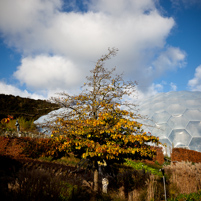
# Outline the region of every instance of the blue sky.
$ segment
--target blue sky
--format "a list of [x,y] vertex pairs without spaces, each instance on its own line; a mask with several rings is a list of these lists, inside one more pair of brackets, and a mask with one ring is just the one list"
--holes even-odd
[[117,73],[124,73],[124,79],[138,82],[137,90],[139,97],[145,97],[161,92],[187,90],[192,91],[201,91],[201,0],[195,0],[84,0],[29,0],[25,1],[21,0],[0,0],[0,93],[18,95],[23,97],[40,98],[49,98],[57,92],[65,91],[72,94],[79,92],[79,88],[84,82],[86,77],[94,66],[98,58],[107,52],[108,47],[114,47],[119,49],[117,56],[105,64],[107,68],[117,66]]

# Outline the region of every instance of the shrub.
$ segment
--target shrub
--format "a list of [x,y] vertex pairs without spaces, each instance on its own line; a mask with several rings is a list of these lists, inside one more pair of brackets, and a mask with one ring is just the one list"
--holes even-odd
[[[18,121],[20,125],[20,130],[23,131],[33,131],[37,128],[36,127],[34,123],[34,120],[33,119],[27,120],[23,117],[19,117],[18,120]],[[12,130],[16,130],[16,125],[15,127],[16,119],[12,120],[9,120],[11,121],[7,124],[7,128],[11,129]]]
[[49,156],[48,152],[51,150],[55,148],[55,147],[51,145],[53,144],[52,141],[54,140],[50,139],[45,139],[39,138],[41,139],[35,138],[29,138],[27,136],[26,140],[26,143],[24,147],[23,154],[24,154],[28,157],[33,158],[38,158],[42,156]]

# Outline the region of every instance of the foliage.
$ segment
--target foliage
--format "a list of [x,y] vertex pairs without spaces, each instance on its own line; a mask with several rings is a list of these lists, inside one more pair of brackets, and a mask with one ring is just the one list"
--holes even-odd
[[[32,119],[28,120],[23,117],[19,117],[21,118],[18,118],[18,122],[20,126],[20,131],[32,131],[36,130],[36,127],[34,123],[34,119]],[[5,126],[10,130],[16,130],[16,124],[15,126],[16,120],[17,119],[14,119],[10,120],[8,124]]]
[[0,130],[6,131],[4,130],[9,130],[7,124],[8,126],[9,122],[13,119],[13,116],[9,115],[7,117],[2,119],[0,123]]
[[1,155],[5,154],[6,150],[7,147],[10,142],[10,139],[5,137],[1,137],[0,135],[0,155]]
[[16,138],[6,137],[0,136],[0,155],[6,155],[12,157],[24,157],[26,156],[22,153],[24,148],[26,144],[27,143],[25,143],[23,138]]
[[3,118],[1,121],[1,124],[5,124],[9,123],[10,120],[13,119],[13,116],[8,115],[8,117],[7,118]]
[[[67,164],[71,166],[78,166],[78,165],[80,161],[80,159],[76,158],[75,158],[73,154],[67,154],[69,155],[58,159],[56,159],[57,164],[58,163],[65,164]],[[54,160],[54,158],[50,157],[48,157],[49,159]]]
[[130,160],[127,159],[126,162],[127,165],[132,167],[137,170],[144,170],[145,172],[149,172],[155,175],[157,175],[161,177],[163,176],[161,172],[158,168],[149,167],[149,166],[141,162],[137,162]]
[[199,192],[196,192],[188,194],[181,194],[175,198],[171,198],[167,200],[169,201],[200,201],[201,199],[201,190],[197,191]]
[[42,156],[45,156],[47,152],[51,149],[55,148],[56,147],[52,146],[52,140],[50,139],[38,139],[30,138],[26,138],[26,143],[23,150],[23,155],[24,153],[27,157],[34,158],[38,158]]
[[53,140],[51,139],[41,139],[43,138],[36,139],[38,138],[22,137],[19,138],[15,137],[6,137],[0,136],[0,154],[3,155],[9,155],[15,157],[26,157],[24,156],[31,158],[38,158],[42,156],[48,156],[47,152],[56,147],[52,146],[53,142]]
[[171,157],[165,156],[164,158],[165,162],[164,161],[163,165],[166,166],[171,164]]
[[61,93],[59,98],[51,98],[57,104],[68,109],[66,114],[61,115],[51,126],[53,127],[53,133],[55,140],[60,142],[58,149],[61,152],[73,152],[77,158],[86,158],[92,160],[96,165],[98,161],[106,161],[108,165],[115,162],[120,163],[124,162],[124,158],[152,158],[156,151],[146,143],[151,142],[156,144],[160,143],[158,138],[149,134],[146,134],[141,128],[141,124],[136,121],[140,116],[134,113],[136,105],[128,101],[130,96],[134,94],[136,83],[124,81],[122,75],[114,75],[115,67],[111,70],[106,69],[103,67],[105,61],[116,55],[117,49],[109,49],[109,53],[101,57],[97,62],[95,67],[91,72],[91,76],[87,77],[87,81],[82,87],[82,92],[78,95],[70,95],[66,93]]

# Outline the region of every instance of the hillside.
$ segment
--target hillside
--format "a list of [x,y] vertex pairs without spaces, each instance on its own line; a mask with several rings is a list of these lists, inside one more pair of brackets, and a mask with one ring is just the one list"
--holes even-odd
[[37,119],[41,116],[46,114],[52,111],[53,110],[57,109],[60,107],[58,105],[50,103],[50,102],[43,100],[37,100],[28,98],[24,98],[17,96],[10,95],[0,94],[0,119],[7,117],[8,115],[12,115],[15,118],[21,117],[22,116],[28,120],[32,119],[36,120]]

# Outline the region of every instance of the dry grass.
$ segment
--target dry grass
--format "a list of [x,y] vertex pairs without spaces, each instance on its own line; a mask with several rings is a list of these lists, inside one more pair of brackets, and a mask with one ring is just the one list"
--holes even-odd
[[147,178],[145,186],[138,189],[135,189],[131,192],[129,192],[128,197],[128,201],[159,201],[164,200],[164,192],[163,185],[162,181],[160,177],[156,175],[150,174],[148,180]]
[[18,200],[31,201],[42,201],[46,200],[51,201],[65,201],[63,200],[74,201],[72,200],[82,201],[89,200],[89,191],[86,190],[86,188],[82,187],[80,181],[77,177],[65,175],[62,170],[58,170],[43,168],[39,166],[35,168],[33,167],[30,168],[26,167],[21,168],[12,178],[7,184],[7,188],[3,193],[5,198],[1,201],[7,201],[9,200],[14,201]]
[[156,184],[156,179],[154,175],[150,175],[150,177],[147,181],[146,183],[147,187],[147,201],[150,201],[154,199],[154,195]]
[[188,194],[190,193],[197,192],[200,188],[201,190],[201,163],[192,164],[191,162],[177,162],[179,163],[172,164],[165,167],[165,171],[169,176],[170,174],[170,182],[172,186],[173,189],[177,188],[179,191],[179,193],[184,193]]

